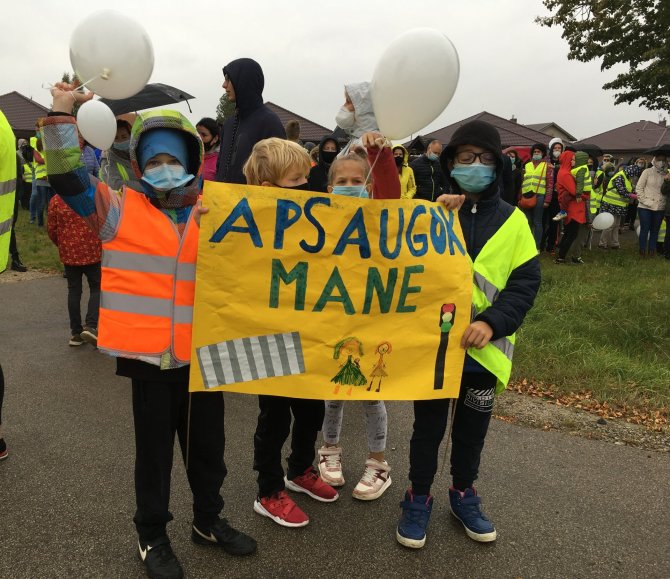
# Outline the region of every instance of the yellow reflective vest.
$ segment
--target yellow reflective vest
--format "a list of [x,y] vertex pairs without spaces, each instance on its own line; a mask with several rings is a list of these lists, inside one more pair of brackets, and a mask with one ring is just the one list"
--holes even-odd
[[531,162],[526,164],[524,170],[524,178],[522,184],[522,194],[532,193],[542,195],[546,195],[546,183],[547,163],[543,161],[536,166]]
[[[535,240],[527,224],[527,217],[516,207],[514,212],[490,239],[486,243],[474,261],[472,310],[473,318],[487,309],[494,303],[501,291],[505,289],[510,275],[515,269],[537,256]],[[483,349],[469,348],[467,351],[468,355],[497,377],[496,394],[506,388],[510,378],[515,341],[515,333],[489,342]]]
[[8,260],[10,237],[13,218],[16,188],[17,168],[17,159],[15,145],[15,136],[4,114],[0,110],[0,272],[5,271]]
[[612,176],[610,180],[607,188],[602,198],[602,203],[606,203],[615,206],[626,207],[629,203],[628,199],[619,194],[614,184],[614,180],[620,176],[624,178],[626,191],[632,194],[632,184],[622,169]]
[[[593,215],[597,214],[600,208],[602,196],[604,195],[604,178],[598,187],[593,189],[590,201],[590,213]],[[596,180],[597,182],[600,177],[604,175],[604,172],[598,169],[595,174]]]
[[[586,174],[584,178],[583,189],[583,194],[590,194],[592,190],[592,181],[589,173],[587,168]],[[575,167],[575,168],[571,169],[571,173],[576,181],[578,169],[583,169],[585,166]]]

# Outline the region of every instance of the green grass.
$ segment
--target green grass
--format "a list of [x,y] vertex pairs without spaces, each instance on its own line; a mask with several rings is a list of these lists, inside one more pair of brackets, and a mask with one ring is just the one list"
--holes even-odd
[[513,378],[542,381],[555,386],[558,393],[592,391],[598,400],[659,408],[670,404],[670,262],[660,257],[643,260],[638,256],[636,233],[626,232],[621,237],[622,249],[617,251],[595,249],[582,252],[586,265],[556,265],[550,256],[542,254],[542,285],[534,307],[529,313],[518,336],[518,344],[515,354]]
[[[542,254],[542,286],[534,307],[528,315],[519,333],[515,354],[513,378],[541,381],[553,385],[559,393],[591,391],[598,400],[639,405],[654,408],[670,406],[670,262],[662,258],[640,260],[637,250],[637,239],[633,231],[621,235],[622,249],[618,251],[604,251],[597,248],[583,253],[585,265],[556,265],[550,256]],[[30,268],[52,271],[62,271],[56,248],[47,237],[46,229],[28,223],[28,211],[21,210],[16,228],[19,251],[25,264]]]
[[46,271],[63,271],[63,267],[59,260],[58,251],[47,235],[46,226],[46,214],[44,227],[39,227],[35,224],[29,224],[29,212],[20,208],[16,226],[17,247],[22,260],[29,269],[36,269]]

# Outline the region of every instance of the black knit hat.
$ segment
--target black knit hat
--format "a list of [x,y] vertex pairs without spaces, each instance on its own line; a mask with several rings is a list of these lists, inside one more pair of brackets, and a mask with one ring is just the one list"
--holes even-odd
[[448,161],[454,159],[456,152],[457,146],[468,144],[484,148],[495,154],[498,169],[502,169],[503,163],[502,147],[500,136],[496,128],[492,125],[484,121],[475,120],[465,124],[457,129],[440,157],[441,165],[445,174],[449,174],[448,165]]

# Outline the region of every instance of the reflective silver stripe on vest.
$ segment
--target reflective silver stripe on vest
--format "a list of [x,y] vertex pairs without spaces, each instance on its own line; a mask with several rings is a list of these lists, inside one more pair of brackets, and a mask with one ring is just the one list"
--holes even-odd
[[489,343],[499,350],[511,361],[512,361],[514,349],[514,345],[507,337],[503,337],[496,340],[493,340]]
[[8,194],[16,190],[16,179],[11,179],[7,181],[0,182],[0,195]]
[[[110,250],[106,249],[103,253],[102,266],[110,268],[147,273],[154,273],[170,275],[175,274],[175,259],[171,257],[150,255],[116,250]],[[195,281],[195,264],[188,263],[186,264],[179,264],[176,275],[177,279],[181,281]]]
[[1,222],[0,223],[0,235],[2,235],[10,231],[12,227],[12,218],[9,219],[5,221]]
[[479,272],[474,272],[474,281],[477,287],[483,292],[487,299],[491,304],[496,300],[499,293],[499,289],[490,282]]
[[[134,314],[171,318],[173,313],[173,308],[171,300],[167,299],[123,294],[113,292],[103,291],[101,294],[101,307],[105,309]],[[174,306],[174,319],[175,323],[191,323],[193,315],[193,306]]]

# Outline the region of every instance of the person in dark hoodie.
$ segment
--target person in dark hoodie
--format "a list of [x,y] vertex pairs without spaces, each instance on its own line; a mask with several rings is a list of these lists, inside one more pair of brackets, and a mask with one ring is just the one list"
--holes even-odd
[[[468,536],[476,541],[487,542],[497,539],[495,527],[480,509],[480,499],[473,486],[478,474],[480,458],[489,424],[495,395],[506,387],[511,373],[515,334],[533,303],[540,285],[540,268],[534,239],[523,213],[501,199],[503,161],[499,132],[491,125],[479,120],[460,126],[440,158],[454,195],[444,195],[437,199],[448,209],[457,209],[469,257],[474,261],[472,320],[462,337],[461,346],[467,350],[453,426],[451,460],[452,485],[449,490],[451,512],[463,525]],[[410,480],[412,484],[401,504],[402,514],[396,532],[396,538],[404,546],[418,549],[424,545],[433,502],[430,490],[437,469],[438,451],[447,426],[447,418],[451,402],[448,398],[414,402],[414,424],[410,447]]]
[[331,165],[339,153],[341,148],[337,138],[333,135],[326,135],[321,140],[318,149],[318,163],[311,168],[308,179],[309,191],[321,192],[325,193],[328,192],[328,173]]
[[223,70],[225,80],[223,86],[230,101],[236,104],[235,115],[228,119],[222,129],[223,136],[217,164],[216,181],[243,184],[247,183],[241,168],[249,157],[254,145],[263,139],[273,137],[286,138],[285,130],[278,116],[263,103],[264,76],[260,65],[251,58],[240,58],[229,63]]
[[133,519],[138,535],[138,554],[149,578],[181,579],[183,570],[171,547],[166,524],[173,519],[169,506],[175,435],[179,441],[193,498],[192,542],[238,555],[254,553],[257,541],[231,527],[225,518],[219,517],[224,505],[220,490],[227,471],[224,460],[225,437],[223,396],[218,393],[189,393],[191,333],[200,214],[206,211],[198,202],[202,189],[203,144],[194,127],[178,111],[164,110],[143,112],[133,125],[129,147],[131,166],[142,190],[123,185],[118,191],[89,176],[81,160],[73,104],[89,101],[94,94],[76,91],[77,85],[58,83],[54,84],[52,113],[40,120],[47,166],[51,168],[51,184],[69,207],[81,217],[102,242],[102,270],[98,349],[116,358],[117,375],[130,378],[135,437],[135,494],[137,510]]

